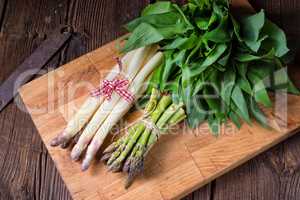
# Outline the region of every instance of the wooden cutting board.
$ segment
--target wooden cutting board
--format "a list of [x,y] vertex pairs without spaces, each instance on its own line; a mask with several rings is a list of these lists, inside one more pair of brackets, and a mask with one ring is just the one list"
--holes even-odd
[[108,172],[105,165],[97,160],[87,172],[81,172],[80,163],[70,161],[70,150],[65,150],[50,147],[49,141],[64,129],[68,120],[72,117],[89,94],[89,90],[99,85],[104,76],[115,63],[114,58],[117,54],[114,41],[73,61],[46,75],[27,84],[20,89],[20,94],[27,109],[30,114],[37,129],[71,194],[74,199],[104,199],[111,200],[144,199],[178,199],[193,191],[257,155],[267,149],[294,134],[300,128],[300,97],[289,95],[287,99],[279,95],[274,108],[265,110],[268,115],[270,123],[274,129],[264,129],[255,123],[251,126],[244,124],[239,131],[232,125],[222,127],[222,134],[218,138],[211,136],[206,123],[194,130],[184,129],[174,130],[174,134],[163,137],[150,153],[146,161],[146,169],[144,175],[138,178],[128,190],[124,190],[124,174]]

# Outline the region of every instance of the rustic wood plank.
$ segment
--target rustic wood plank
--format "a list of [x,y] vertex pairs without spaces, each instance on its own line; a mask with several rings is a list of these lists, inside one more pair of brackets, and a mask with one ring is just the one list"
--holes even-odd
[[5,13],[6,9],[8,0],[1,0],[0,3],[0,32],[1,32],[4,19],[5,15],[6,11]]
[[[0,153],[0,166],[1,170],[0,175],[0,199],[46,199],[50,198],[59,199],[67,199],[69,195],[54,165],[38,135],[28,114],[24,113],[14,104],[10,104],[0,115],[0,125],[1,131],[0,136],[1,140]],[[60,1],[7,1],[6,10],[3,20],[1,31],[0,43],[1,47],[0,54],[0,63],[1,69],[0,78],[0,82],[4,80],[13,70],[19,64],[46,38],[48,33],[59,24],[61,23],[67,9],[67,4]],[[60,57],[58,54],[48,65],[47,68],[53,68],[58,66]]]
[[[5,7],[4,1],[0,1],[0,9],[7,7],[7,14],[3,16],[3,25],[1,31],[1,38],[0,42],[3,49],[0,50],[1,64],[0,82],[4,80],[22,60],[28,56],[45,38],[48,33],[60,23],[67,23],[72,24],[70,14],[76,7],[76,12],[73,17],[81,16],[80,20],[75,20],[76,23],[93,25],[89,27],[92,31],[94,25],[99,25],[97,30],[95,30],[98,37],[90,39],[88,43],[96,48],[99,42],[102,43],[116,36],[116,32],[109,27],[105,29],[97,17],[90,14],[99,13],[98,9],[106,12],[100,16],[108,18],[112,20],[103,19],[109,23],[103,25],[112,25],[117,22],[114,28],[119,28],[121,23],[133,16],[129,15],[121,15],[116,19],[112,15],[113,13],[105,11],[110,5],[109,1],[103,2],[106,6],[104,8],[100,1],[87,2],[86,6],[76,5],[73,1],[69,5],[67,1],[10,1]],[[70,196],[45,149],[28,116],[17,109],[16,105],[10,105],[6,110],[1,113],[0,120],[1,127],[3,131],[0,136],[2,144],[0,148],[0,167],[2,170],[0,174],[0,199],[20,198],[23,199],[68,199]],[[81,36],[90,30],[85,28],[74,30],[82,32],[75,39],[73,39],[62,55],[58,55],[46,68],[54,68],[63,63],[85,53],[87,49],[80,49],[82,40]],[[137,16],[139,10],[135,9],[135,5],[130,2],[118,1],[114,6],[121,10],[129,11]],[[104,30],[107,38],[102,41],[98,41],[103,37],[102,29]],[[146,1],[137,1],[137,6],[145,5]],[[25,149],[17,146],[23,144],[25,139],[27,145]],[[8,162],[4,160],[11,157],[16,158]],[[18,59],[8,59],[12,54]],[[88,6],[91,12],[85,12]],[[129,10],[127,5],[131,5]],[[84,20],[89,20],[89,24]],[[84,17],[82,13],[86,13]],[[23,121],[22,125],[19,121]]]

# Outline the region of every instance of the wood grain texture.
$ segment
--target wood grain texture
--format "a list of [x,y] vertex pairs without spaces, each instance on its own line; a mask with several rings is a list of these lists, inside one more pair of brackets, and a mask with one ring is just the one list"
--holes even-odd
[[[68,47],[47,66],[51,68],[61,65],[85,53],[98,47],[102,44],[115,38],[122,33],[121,28],[114,24],[120,24],[119,20],[124,18],[125,13],[117,14],[108,9],[101,15],[101,20],[92,15],[103,10],[102,6],[110,7],[110,0],[78,1],[73,0],[49,1],[34,0],[30,1],[16,0],[0,0],[0,84],[22,60],[28,56],[50,31],[60,23],[76,24],[75,30],[80,33],[79,38],[82,38],[88,48],[84,49],[80,48],[82,40],[72,40]],[[11,105],[0,114],[0,199],[69,199],[68,191],[62,182],[52,161],[42,143],[33,124],[28,116]],[[300,136],[296,135],[271,150],[252,160],[246,164],[218,179],[214,182],[192,194],[188,195],[186,199],[288,199],[296,199],[300,195],[299,186],[300,181],[299,176],[299,150]],[[282,25],[289,36],[294,37],[290,41],[290,46],[300,50],[298,41],[300,37],[299,26],[299,0],[266,0],[262,1],[252,0],[251,2],[265,9],[268,15],[277,23]],[[141,0],[131,0],[128,6],[129,1],[113,0],[113,5],[130,12],[128,19],[138,14],[140,8],[148,2]],[[295,67],[291,72],[300,87],[300,71]],[[99,30],[93,34],[98,34],[96,38],[88,37],[94,25]],[[86,8],[92,5],[96,7],[92,12],[86,12]],[[105,15],[111,16],[118,15],[111,18],[105,17]],[[298,50],[298,64],[300,59]],[[113,31],[108,30],[113,26]],[[8,163],[7,159],[13,160]],[[138,4],[138,9],[134,6]]]
[[[206,123],[194,130],[182,129],[171,135],[163,137],[153,149],[146,163],[144,176],[137,180],[128,190],[124,190],[124,175],[108,172],[103,163],[97,161],[87,173],[80,172],[80,163],[73,163],[70,158],[70,152],[59,148],[53,148],[49,146],[51,139],[64,129],[67,122],[74,114],[89,94],[89,87],[76,87],[86,82],[96,87],[103,78],[103,74],[113,67],[117,53],[116,43],[112,42],[71,62],[48,74],[22,87],[20,94],[45,144],[71,194],[74,199],[136,199],[140,198],[147,199],[177,199],[183,197],[189,193],[231,170],[267,149],[292,135],[300,126],[300,97],[288,95],[288,112],[287,121],[272,109],[265,110],[269,117],[270,123],[276,130],[265,129],[256,124],[249,126],[244,124],[241,130],[237,130],[234,126],[224,127],[224,134],[217,138],[211,135]],[[284,106],[282,99],[277,99],[280,108]],[[74,96],[65,97],[71,92]]]
[[[0,199],[38,199],[53,198],[56,192],[61,194],[56,199],[66,199],[69,195],[44,146],[33,125],[29,115],[23,112],[14,104],[10,104],[0,115],[1,141],[0,152]],[[1,48],[0,53],[0,63],[1,67],[0,82],[11,73],[16,66],[22,62],[45,38],[47,33],[61,22],[60,16],[64,14],[66,10],[66,5],[62,4],[58,1],[41,1],[37,2],[29,1],[25,1],[21,4],[17,1],[9,1],[5,3],[5,9],[2,20],[0,43]],[[56,56],[53,60],[47,67],[52,68],[58,65],[59,56]],[[52,184],[54,187],[47,187]],[[52,10],[47,9],[52,6]]]
[[[0,126],[1,130],[0,135],[0,199],[70,199],[70,195],[56,169],[53,162],[43,144],[28,114],[23,113],[14,104],[10,104],[5,110],[0,113]],[[76,14],[72,18],[83,16],[77,23],[89,25],[92,31],[94,25],[100,24],[100,29],[97,30],[98,37],[94,39],[93,37],[84,38],[90,49],[99,45],[106,40],[100,41],[104,26],[114,23],[114,19],[104,21],[101,25],[97,16],[91,17],[90,13],[99,13],[99,10],[107,9],[99,1],[90,2],[86,1],[82,4],[78,6],[78,1],[74,2],[66,1],[46,1],[0,0],[0,44],[1,48],[0,53],[0,83],[13,71],[16,66],[22,62],[47,36],[52,30],[60,24],[68,23],[72,25],[70,16],[75,7],[79,7]],[[86,53],[88,49],[80,49],[81,38],[86,34],[81,28],[74,31],[81,31],[78,37],[72,40],[62,53],[56,56],[46,67],[46,69],[56,68],[67,61]],[[136,6],[130,8],[134,11],[127,15],[128,18],[133,18],[132,13],[137,15],[141,5],[145,5],[148,2],[138,0]],[[97,4],[96,3],[100,4],[94,12],[87,13],[84,9],[89,6]],[[117,1],[120,3],[115,5],[120,10],[128,8],[124,1]],[[102,16],[112,16],[112,9],[108,9]],[[115,29],[111,33],[117,34]],[[103,3],[107,6],[109,1]],[[109,36],[105,40],[111,39]],[[107,27],[105,31],[109,32]]]

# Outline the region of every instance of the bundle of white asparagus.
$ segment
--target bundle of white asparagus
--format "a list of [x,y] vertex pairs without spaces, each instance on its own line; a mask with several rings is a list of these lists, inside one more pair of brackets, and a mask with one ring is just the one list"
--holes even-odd
[[[102,95],[96,97],[90,96],[71,120],[69,121],[65,130],[51,141],[51,146],[60,146],[64,147],[72,141],[75,141],[75,145],[72,150],[71,157],[74,160],[78,160],[86,150],[82,165],[82,170],[87,170],[96,154],[113,127],[130,109],[134,102],[125,99],[115,92],[114,91],[109,99]],[[121,59],[122,67],[120,67],[120,62],[115,66],[111,72],[104,78],[111,81],[122,77],[128,80],[127,91],[129,91],[135,98],[144,93],[146,89],[145,85],[153,70],[161,64],[163,59],[163,54],[158,51],[158,46],[149,46],[137,49],[128,53]],[[134,99],[136,102],[137,98]]]

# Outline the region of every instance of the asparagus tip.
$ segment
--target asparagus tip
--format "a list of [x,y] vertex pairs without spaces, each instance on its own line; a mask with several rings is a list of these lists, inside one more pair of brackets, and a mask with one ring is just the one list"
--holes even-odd
[[61,140],[59,136],[57,137],[56,137],[53,139],[52,140],[50,143],[50,146],[55,147],[60,145],[61,144]]
[[115,142],[111,144],[103,151],[104,154],[109,153],[115,150],[116,149],[116,145]]
[[80,148],[79,150],[77,146],[75,146],[72,151],[71,154],[71,159],[75,161],[79,160],[81,153]]
[[121,167],[121,165],[119,164],[113,164],[108,167],[109,169],[109,171],[113,172],[116,173],[114,172],[119,172]]
[[131,185],[132,184],[134,179],[130,176],[128,176],[128,177],[125,181],[125,187],[124,185],[125,189],[128,189]]
[[65,149],[69,147],[71,142],[65,142],[63,143],[59,146],[63,149]]
[[86,158],[83,160],[83,162],[81,168],[82,171],[85,171],[89,168],[90,164],[90,159]]
[[106,161],[111,157],[112,153],[107,153],[103,155],[101,159],[101,161]]

